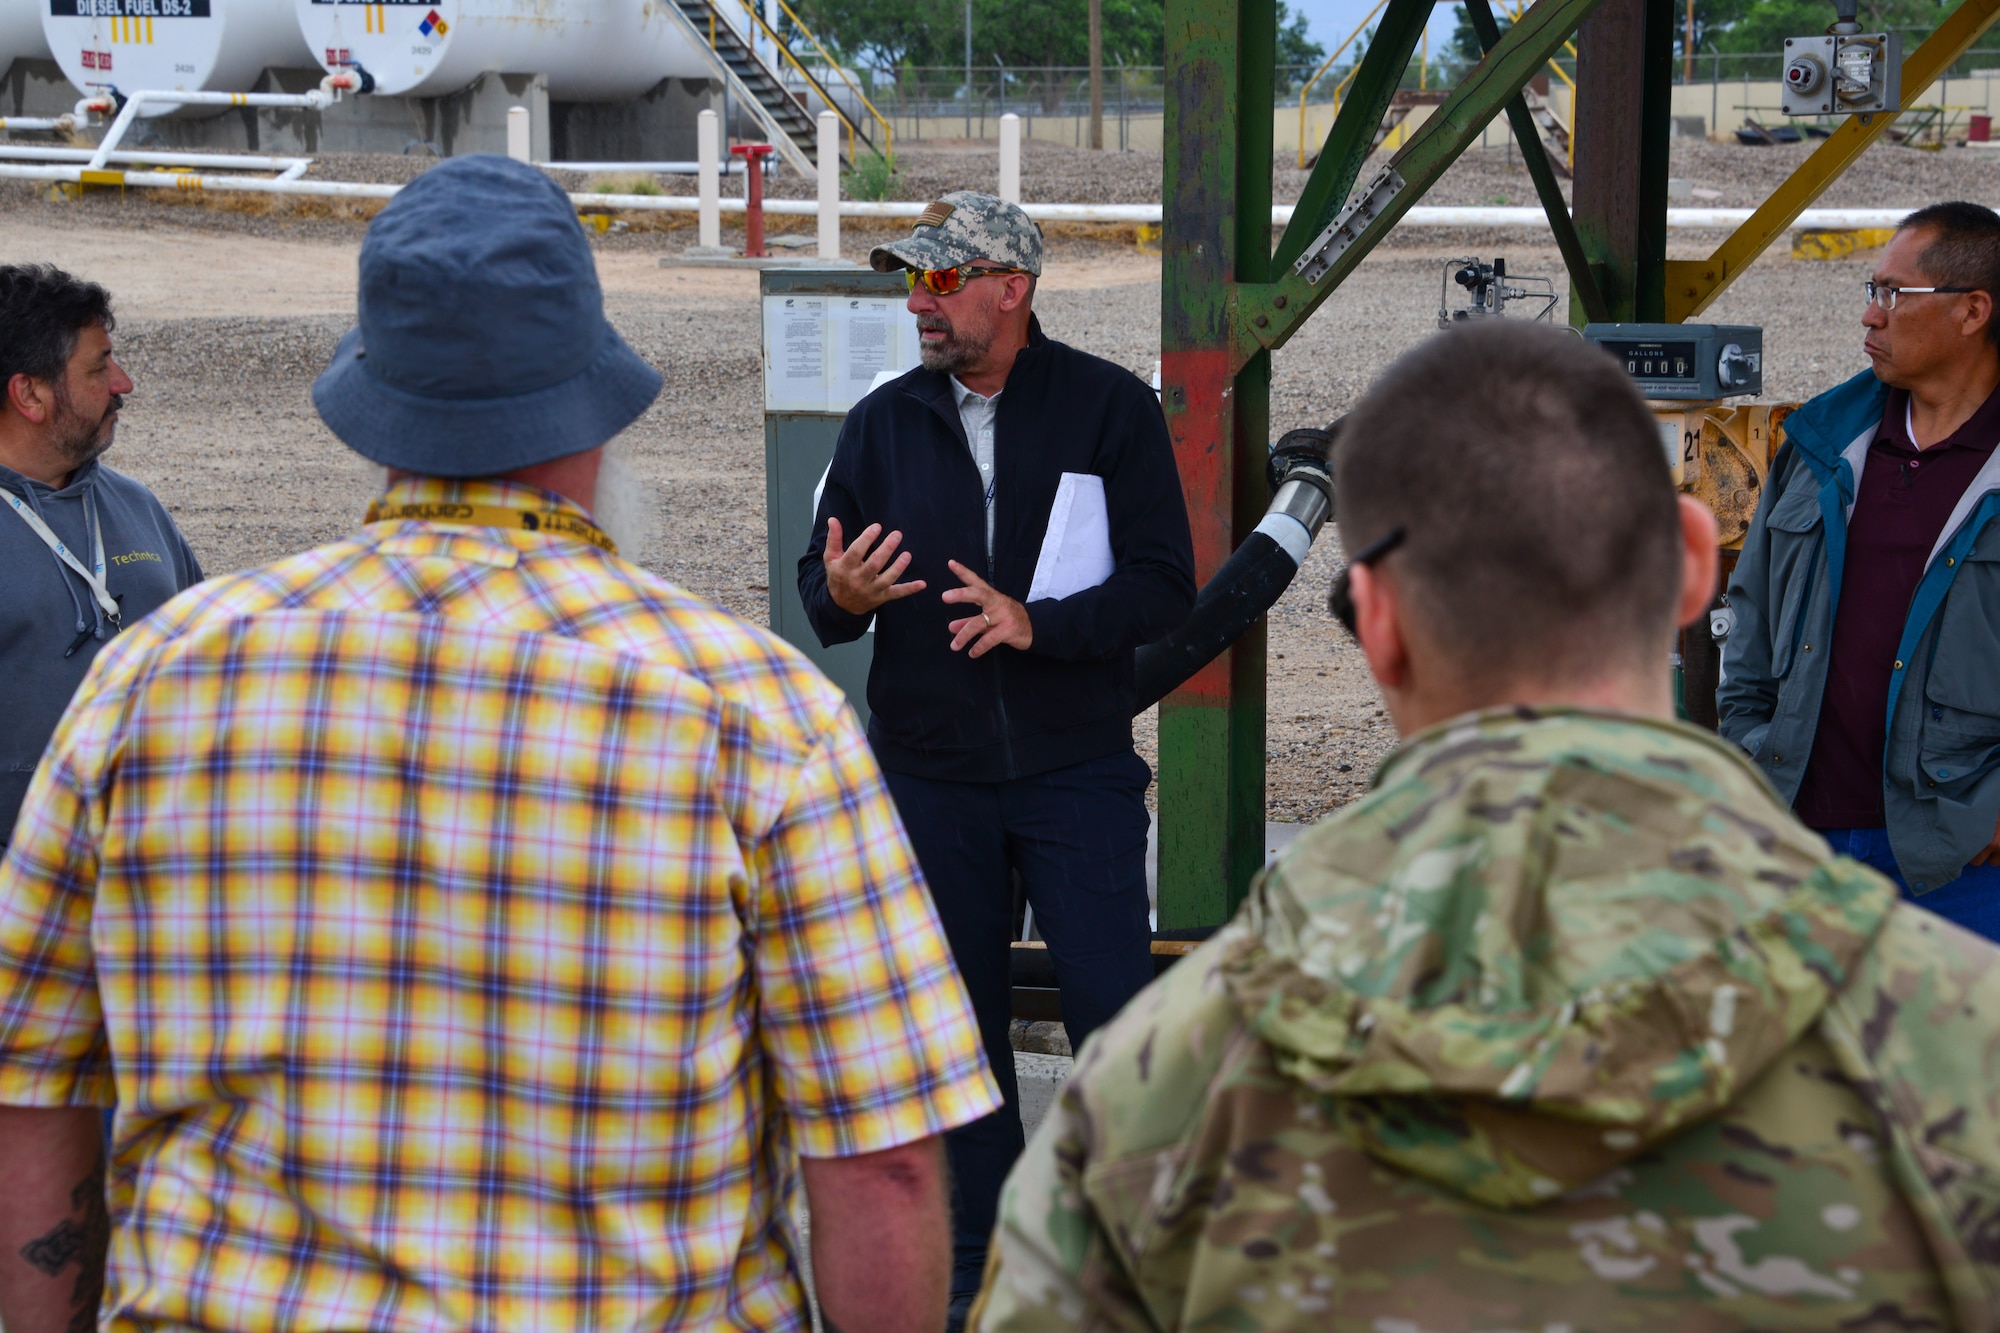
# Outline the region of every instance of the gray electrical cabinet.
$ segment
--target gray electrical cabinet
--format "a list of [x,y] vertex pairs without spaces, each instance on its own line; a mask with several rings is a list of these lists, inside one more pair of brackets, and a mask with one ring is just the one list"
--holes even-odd
[[797,564],[810,543],[818,493],[848,409],[885,375],[898,375],[916,365],[918,344],[914,317],[906,310],[907,285],[903,275],[843,267],[767,269],[761,273],[770,624],[777,633],[803,651],[843,690],[864,722],[867,716],[866,683],[872,652],[872,632],[852,643],[823,648],[807,620],[797,589]]

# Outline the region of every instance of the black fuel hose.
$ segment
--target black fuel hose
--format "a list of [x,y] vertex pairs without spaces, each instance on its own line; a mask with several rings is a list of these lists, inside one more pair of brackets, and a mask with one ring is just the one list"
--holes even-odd
[[1295,430],[1280,439],[1271,452],[1268,475],[1275,496],[1264,518],[1199,593],[1190,616],[1165,638],[1138,649],[1135,655],[1136,711],[1148,709],[1220,655],[1273,606],[1295,577],[1332,509],[1333,487],[1329,454],[1341,423],[1337,421],[1325,430]]

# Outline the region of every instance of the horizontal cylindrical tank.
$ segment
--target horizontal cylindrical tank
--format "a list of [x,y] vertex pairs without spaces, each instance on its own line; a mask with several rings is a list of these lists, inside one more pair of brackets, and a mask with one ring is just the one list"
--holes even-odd
[[[300,34],[291,0],[36,0],[48,47],[67,78],[81,90],[93,91],[110,85],[127,94],[142,90],[249,92],[266,67],[311,68],[315,63]],[[186,115],[218,115],[219,107],[187,108]],[[7,5],[26,5],[28,0],[6,0]]]
[[0,3],[0,72],[4,72],[16,59],[47,59],[50,53],[41,22],[38,6],[25,0],[13,0],[13,3]]
[[327,70],[358,62],[375,79],[378,95],[438,96],[460,91],[485,71],[546,75],[550,97],[566,101],[609,101],[638,96],[668,77],[707,78],[711,70],[705,42],[697,47],[671,0],[388,0],[383,4],[354,0],[291,0],[308,44]]

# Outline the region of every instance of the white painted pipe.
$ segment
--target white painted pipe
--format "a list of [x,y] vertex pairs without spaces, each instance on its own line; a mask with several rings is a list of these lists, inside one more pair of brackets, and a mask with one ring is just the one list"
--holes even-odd
[[719,153],[720,135],[719,115],[712,109],[704,109],[698,115],[698,246],[709,249],[719,249],[721,245],[720,234]]
[[[147,188],[262,193],[303,196],[391,199],[401,186],[231,175],[221,176],[191,173],[151,172],[115,172],[121,185],[134,188]],[[0,164],[0,178],[77,183],[87,168],[63,165]],[[571,196],[579,203],[592,202],[593,196]]]
[[[236,93],[166,90],[140,90],[133,93],[102,138],[88,165],[91,170],[101,169],[136,118],[149,106],[155,109],[188,105],[209,105],[321,109],[339,101],[342,91],[359,88],[359,76],[351,72],[327,74],[316,88],[300,94]],[[87,98],[78,103],[77,113],[80,117],[87,111],[105,111],[112,104],[108,98]]]
[[531,118],[529,110],[522,106],[512,106],[507,113],[506,140],[508,158],[526,165],[531,159]]
[[[548,161],[538,164],[545,169],[595,173],[633,173],[696,176],[701,169],[698,161],[606,161],[602,162],[580,161]],[[742,175],[745,166],[741,159],[734,159],[719,165],[721,175]],[[766,159],[764,165],[765,175],[771,175],[772,159]]]
[[[162,172],[118,172],[125,186],[380,199],[392,198],[400,186],[283,178]],[[577,205],[633,211],[703,212],[702,233],[719,241],[719,213],[744,213],[744,200],[667,195],[570,194]],[[1542,225],[1546,219],[1538,208],[1413,207],[1398,224],[1416,227],[1505,227]],[[1097,222],[1160,221],[1158,205],[1095,205],[1025,204],[1023,209],[1038,220]],[[1895,226],[1914,209],[1807,209],[1790,225],[1795,228],[1854,228]],[[1723,229],[1748,220],[1750,209],[1669,209],[1668,226],[1679,229]],[[841,217],[897,219],[918,217],[928,205],[921,203],[840,200],[836,209]],[[88,167],[54,163],[47,165],[0,162],[0,178],[76,183]],[[813,217],[821,210],[818,200],[766,199],[766,214]],[[1273,208],[1273,225],[1289,222],[1291,206]],[[302,170],[307,161],[298,158],[294,170]]]
[[817,221],[818,258],[836,260],[840,254],[839,118],[832,110],[824,110],[817,116],[817,170],[818,174]]
[[[310,167],[312,159],[192,152],[120,150],[108,155],[112,164],[232,168],[241,170],[270,171]],[[0,144],[0,159],[87,163],[94,154],[94,149],[51,146]]]
[[76,121],[72,116],[64,115],[57,117],[0,117],[0,131],[68,131],[75,129]]
[[1000,137],[998,194],[1001,199],[1016,203],[1021,201],[1020,171],[1021,153],[1021,120],[1017,113],[1008,112],[1000,118]]

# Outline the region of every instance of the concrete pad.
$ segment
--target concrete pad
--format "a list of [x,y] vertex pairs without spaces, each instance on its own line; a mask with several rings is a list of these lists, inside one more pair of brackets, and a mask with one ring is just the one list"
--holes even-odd
[[1017,1051],[1014,1055],[1015,1070],[1021,1102],[1021,1113],[1024,1129],[1031,1136],[1050,1110],[1073,1068],[1074,1060],[1069,1057]]
[[755,258],[682,254],[678,256],[662,256],[658,262],[661,267],[696,267],[757,270],[783,268],[834,268],[857,269],[863,267],[858,262],[841,259],[822,259],[815,256],[787,255]]

